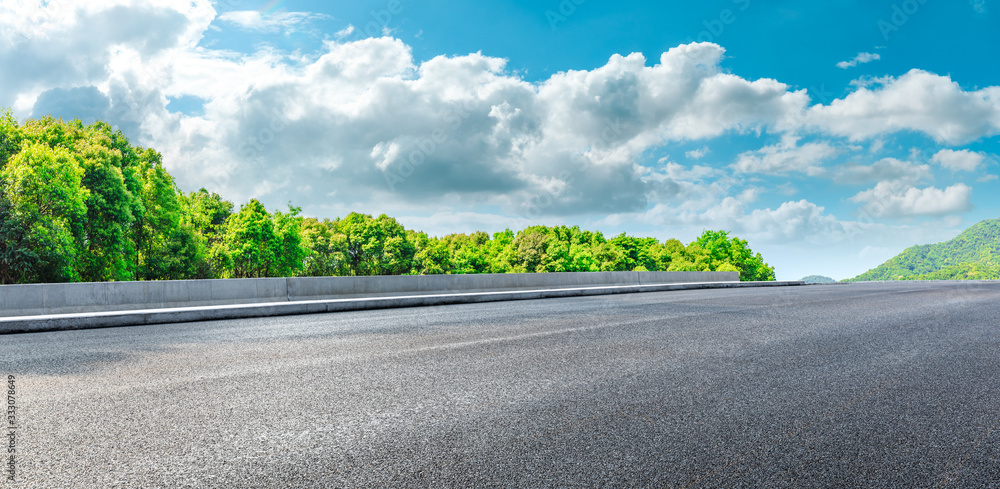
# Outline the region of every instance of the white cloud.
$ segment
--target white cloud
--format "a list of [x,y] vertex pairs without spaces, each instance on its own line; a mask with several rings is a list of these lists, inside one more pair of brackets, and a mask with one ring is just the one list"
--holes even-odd
[[727,195],[732,185],[723,171],[708,166],[696,165],[687,166],[672,162],[668,162],[659,169],[645,168],[640,176],[646,184],[648,199],[653,202],[670,203],[683,203],[689,206],[710,202]]
[[854,233],[858,233],[863,225],[859,223],[841,221],[825,212],[825,208],[805,200],[785,202],[775,209],[755,209],[747,215],[741,226],[744,233],[766,242],[777,242],[791,240],[811,242],[819,241],[824,242],[844,240]]
[[348,26],[335,33],[334,35],[337,39],[341,39],[345,38],[349,36],[356,31],[354,25],[348,25]]
[[[301,26],[311,21],[326,18],[324,15],[306,12],[275,12],[265,15],[255,9],[246,11],[228,11],[219,15],[218,20],[238,26],[242,29],[261,32],[287,32],[296,30]],[[353,26],[349,26],[350,31],[353,32]]]
[[431,213],[457,206],[498,206],[516,215],[615,212],[645,208],[650,198],[673,198],[690,193],[690,185],[636,164],[643,152],[669,141],[709,138],[727,131],[742,131],[780,125],[788,111],[801,111],[808,98],[772,80],[748,81],[719,71],[722,48],[711,44],[684,45],[663,54],[658,65],[648,66],[642,55],[613,56],[605,66],[593,70],[561,73],[534,85],[506,72],[505,60],[476,54],[435,58],[416,65],[409,46],[396,39],[380,38],[352,42],[328,42],[324,55],[296,67],[269,53],[233,58],[205,52],[191,53],[176,67],[186,85],[173,82],[161,90],[167,94],[192,93],[208,101],[203,118],[186,117],[151,108],[144,118],[150,145],[162,149],[183,187],[201,186],[209,173],[230,197],[239,201],[254,196],[279,204],[287,200],[288,189],[299,189],[295,199],[309,210],[329,202],[332,191],[340,202],[359,207],[377,202],[384,207]]
[[927,165],[921,165],[893,158],[884,158],[870,165],[850,164],[836,167],[830,172],[835,182],[847,184],[867,184],[875,182],[890,181],[911,184],[931,178],[931,168]]
[[986,13],[987,9],[986,0],[970,0],[970,2],[976,12],[982,13]]
[[41,93],[54,88],[68,89],[80,87],[99,86],[106,95],[111,75],[110,64],[123,51],[132,52],[140,66],[167,53],[193,49],[211,22],[215,12],[209,2],[173,2],[169,0],[150,0],[134,6],[128,0],[110,0],[106,2],[71,2],[67,0],[57,0],[48,2],[0,2],[0,65],[5,70],[0,79],[0,107],[11,107],[20,112],[29,112],[34,101]]
[[696,237],[705,229],[716,229],[729,231],[747,240],[754,251],[762,254],[770,265],[774,266],[779,280],[797,280],[804,276],[819,273],[840,279],[853,277],[877,265],[915,243],[939,242],[954,237],[959,230],[944,228],[939,221],[910,224],[888,224],[872,221],[869,216],[856,220],[839,220],[824,207],[808,200],[787,201],[777,207],[752,208],[751,199],[742,194],[736,197],[725,196],[693,202],[687,201],[675,204],[661,203],[642,213],[611,216],[594,224],[599,227],[617,227],[623,224],[643,225],[661,239],[677,238],[686,243]]
[[928,216],[938,217],[967,211],[972,209],[971,199],[972,189],[965,184],[957,184],[942,190],[934,187],[918,188],[898,182],[881,182],[873,188],[856,194],[851,200],[861,204],[861,211],[876,218],[898,218]]
[[843,69],[847,69],[858,65],[867,63],[878,60],[880,59],[880,55],[876,53],[861,52],[851,60],[838,62],[836,66]]
[[908,130],[922,132],[941,143],[959,144],[1000,134],[1000,87],[993,86],[974,91],[965,91],[949,77],[937,75],[920,70],[913,70],[900,77],[873,81],[879,88],[860,87],[845,98],[836,100],[829,105],[819,105],[809,108],[807,122],[814,128],[855,140],[860,140]]
[[954,171],[959,171],[974,172],[985,160],[985,154],[979,153],[968,150],[957,150],[944,149],[935,154],[932,158],[932,162]]
[[702,158],[711,152],[710,148],[704,145],[704,147],[697,149],[685,152],[685,156],[689,159],[694,160],[698,160]]
[[740,154],[736,163],[732,166],[737,172],[746,173],[757,173],[777,175],[798,172],[813,176],[821,174],[823,170],[821,166],[822,162],[831,158],[838,153],[837,149],[824,142],[807,143],[802,145],[798,144],[799,138],[791,135],[785,135],[780,143],[765,147],[760,150]]
[[[672,48],[661,56],[659,64],[649,67],[641,54],[635,53],[626,56],[614,55],[605,66],[589,71],[571,71],[554,75],[538,86],[538,98],[546,108],[546,140],[556,140],[559,145],[591,147],[609,137],[608,129],[620,130],[621,134],[610,134],[632,153],[666,141],[696,140],[714,137],[732,130],[743,131],[777,126],[785,122],[793,112],[803,109],[808,99],[804,92],[789,92],[787,85],[768,79],[750,81],[721,71],[719,66],[724,50],[716,44],[698,43]],[[602,151],[596,156],[610,156]]]
[[824,207],[805,200],[783,202],[778,208],[751,208],[750,204],[757,198],[758,190],[750,189],[736,197],[717,194],[710,198],[697,201],[685,201],[674,204],[668,203],[659,203],[643,213],[612,216],[600,222],[604,224],[617,224],[623,222],[640,222],[651,226],[655,229],[685,229],[687,234],[698,235],[702,229],[718,229],[730,231],[752,243],[807,243],[828,245],[846,242],[881,225],[840,220],[825,211]]
[[[820,175],[838,149],[820,138],[804,144],[796,135],[809,128],[857,139],[907,130],[921,130],[941,140],[976,138],[998,132],[995,87],[965,92],[948,78],[921,72],[875,82],[828,106],[809,107],[808,93],[771,79],[749,80],[727,72],[721,65],[725,50],[711,42],[677,46],[652,61],[637,53],[611,56],[603,67],[562,72],[532,84],[507,68],[506,60],[477,53],[416,61],[411,47],[392,37],[326,42],[318,52],[305,54],[262,48],[247,54],[205,47],[200,42],[217,17],[210,1],[117,1],[42,9],[19,2],[0,3],[0,65],[9,68],[0,79],[0,106],[13,106],[20,116],[52,114],[103,118],[124,129],[136,144],[157,148],[182,188],[211,187],[235,202],[258,196],[271,208],[293,201],[311,213],[331,216],[349,210],[447,218],[457,209],[530,216],[629,215],[652,208],[683,213],[692,227],[725,222],[729,215],[748,220],[740,229],[766,236],[790,236],[768,216],[803,223],[801,229],[843,229],[818,205],[794,201],[772,210],[746,211],[751,202],[768,191],[744,188],[744,173]],[[731,133],[782,134],[782,142],[740,155],[732,170],[697,165],[645,164],[650,152],[676,142],[702,147],[685,155],[694,161],[708,154],[708,140]],[[231,12],[218,17],[222,25],[258,31],[293,28],[316,19],[311,14]],[[196,117],[166,110],[169,98],[196,97],[206,102]],[[875,164],[865,178],[887,180],[892,163]],[[920,88],[932,94],[919,103]]]

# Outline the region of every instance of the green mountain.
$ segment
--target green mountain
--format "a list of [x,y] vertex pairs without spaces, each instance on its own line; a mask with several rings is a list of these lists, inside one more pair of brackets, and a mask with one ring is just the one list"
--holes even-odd
[[832,278],[824,276],[818,275],[811,275],[801,279],[801,281],[810,284],[817,284],[834,283],[837,281]]
[[879,266],[852,279],[849,281],[924,280],[957,280],[1000,279],[1000,219],[983,221],[971,227],[952,240],[938,244],[913,246]]

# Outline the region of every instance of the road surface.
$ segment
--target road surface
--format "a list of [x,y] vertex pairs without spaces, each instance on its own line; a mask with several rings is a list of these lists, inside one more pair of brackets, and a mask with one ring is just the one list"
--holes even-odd
[[998,487],[1000,477],[1000,284],[901,283],[689,291],[556,299],[0,336],[0,375],[13,377],[16,419],[15,436],[15,482],[7,481],[10,460],[3,454],[3,487],[476,487]]

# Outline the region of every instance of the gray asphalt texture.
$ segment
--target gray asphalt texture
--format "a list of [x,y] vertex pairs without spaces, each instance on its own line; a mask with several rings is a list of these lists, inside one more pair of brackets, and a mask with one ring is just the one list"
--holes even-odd
[[898,283],[689,291],[508,302],[0,336],[0,375],[15,374],[17,389],[17,483],[0,480],[0,487],[613,487],[1000,487],[1000,283]]

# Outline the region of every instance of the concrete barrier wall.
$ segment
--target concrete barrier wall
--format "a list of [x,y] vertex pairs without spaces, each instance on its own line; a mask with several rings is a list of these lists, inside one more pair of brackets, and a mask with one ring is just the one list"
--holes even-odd
[[130,310],[280,302],[347,298],[442,294],[446,293],[590,287],[614,285],[638,285],[707,282],[738,282],[738,274],[734,272],[590,272],[583,273],[503,274],[353,277],[285,278],[93,283],[14,285],[0,286],[0,317]]

